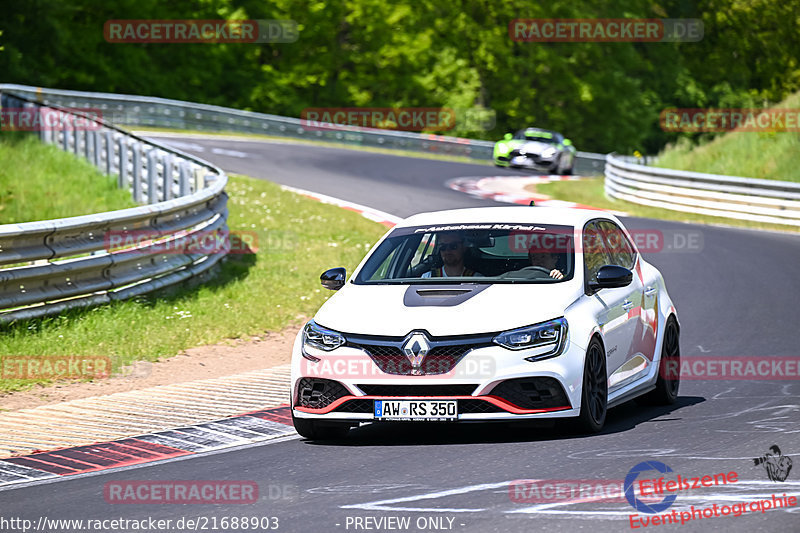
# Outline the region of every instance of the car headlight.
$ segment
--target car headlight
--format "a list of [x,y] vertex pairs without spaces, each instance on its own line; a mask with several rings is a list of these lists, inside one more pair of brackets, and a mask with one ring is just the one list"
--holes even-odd
[[545,149],[542,153],[542,157],[547,158],[553,157],[557,152],[556,148],[550,147]]
[[303,348],[311,347],[317,349],[325,351],[331,351],[343,345],[346,341],[343,335],[335,331],[323,327],[317,324],[312,319],[305,327],[303,331]]
[[507,331],[499,334],[494,338],[492,342],[511,350],[531,350],[535,352],[529,357],[525,360],[534,361],[560,355],[565,347],[568,329],[568,323],[564,317],[553,320],[525,327]]

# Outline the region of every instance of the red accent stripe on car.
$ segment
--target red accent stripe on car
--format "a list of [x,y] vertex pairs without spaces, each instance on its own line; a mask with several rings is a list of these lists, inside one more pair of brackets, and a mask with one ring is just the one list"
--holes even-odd
[[535,414],[572,409],[570,406],[563,406],[551,408],[539,409],[523,409],[499,397],[491,396],[427,396],[420,395],[410,396],[394,396],[390,397],[384,396],[354,396],[350,395],[339,398],[327,406],[323,408],[316,409],[307,407],[295,406],[295,410],[311,414],[325,414],[334,410],[347,401],[356,399],[361,400],[385,400],[390,398],[393,400],[414,399],[437,400],[482,400],[493,404],[513,414]]

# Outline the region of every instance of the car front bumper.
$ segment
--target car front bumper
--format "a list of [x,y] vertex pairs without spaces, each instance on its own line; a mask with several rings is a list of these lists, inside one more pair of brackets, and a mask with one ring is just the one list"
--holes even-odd
[[529,154],[523,154],[512,153],[505,156],[500,156],[495,158],[495,164],[501,166],[508,166],[526,168],[530,168],[535,170],[546,171],[554,170],[557,165],[558,154],[549,158],[544,158],[537,155]]
[[561,355],[533,362],[524,359],[532,354],[528,351],[511,351],[499,346],[490,346],[474,349],[460,359],[448,373],[417,376],[386,373],[364,352],[356,348],[342,347],[326,354],[314,352],[315,362],[310,361],[301,354],[301,339],[299,335],[293,349],[291,386],[293,415],[297,418],[352,422],[357,423],[374,421],[373,400],[419,399],[426,400],[455,400],[459,403],[457,422],[515,420],[573,417],[579,415],[585,349],[567,341]]

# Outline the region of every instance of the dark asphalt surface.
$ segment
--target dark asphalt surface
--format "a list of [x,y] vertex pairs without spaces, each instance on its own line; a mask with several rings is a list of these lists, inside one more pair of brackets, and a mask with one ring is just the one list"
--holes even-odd
[[[683,476],[693,477],[735,471],[739,482],[727,486],[682,492],[668,512],[719,503],[749,502],[776,494],[800,495],[800,386],[797,381],[703,381],[683,381],[677,404],[668,408],[643,407],[631,402],[611,411],[603,434],[589,437],[576,436],[560,428],[487,425],[437,426],[367,426],[353,431],[344,442],[319,444],[296,439],[127,470],[87,476],[0,492],[0,517],[79,519],[112,518],[250,517],[275,516],[280,518],[280,531],[459,531],[484,532],[565,530],[601,532],[630,530],[631,505],[625,501],[545,504],[511,501],[507,482],[520,479],[561,480],[622,480],[633,466],[645,460],[661,461]],[[627,218],[628,228],[661,230],[675,246],[687,236],[703,244],[691,250],[666,250],[646,256],[664,275],[681,320],[681,345],[683,357],[718,356],[798,357],[796,339],[800,242],[799,236]],[[225,169],[345,199],[402,216],[422,211],[495,204],[444,188],[444,181],[456,177],[515,173],[490,167],[301,145],[190,139],[182,139],[177,147],[200,155]],[[187,480],[257,480],[263,497],[254,505],[110,505],[103,500],[103,485],[110,480]],[[679,526],[650,526],[660,531],[800,531],[800,512],[793,510],[750,511],[739,517],[705,518]],[[796,463],[786,482],[770,482],[763,467],[752,463],[775,443]],[[401,530],[373,522],[355,522],[355,518],[411,517],[410,527]]]

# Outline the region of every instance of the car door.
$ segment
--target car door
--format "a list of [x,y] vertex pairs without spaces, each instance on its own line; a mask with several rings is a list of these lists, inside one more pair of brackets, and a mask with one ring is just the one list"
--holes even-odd
[[635,376],[646,369],[653,360],[657,327],[657,289],[652,270],[643,265],[643,261],[621,228],[612,221],[598,221],[598,226],[603,234],[611,259],[620,265],[632,270],[634,275],[629,300],[635,304],[629,312],[633,327],[632,345],[628,360],[624,366],[624,375],[615,376],[621,381]]
[[[609,378],[609,392],[613,391],[615,386],[620,386],[628,376],[625,364],[633,358],[640,344],[635,340],[638,314],[634,310],[641,298],[641,281],[634,275],[632,283],[625,287],[602,289],[592,295],[592,299],[600,304],[596,317],[604,338]],[[585,225],[583,237],[585,278],[589,283],[596,280],[597,273],[602,266],[610,264],[619,264],[624,259],[610,252],[604,232],[610,229],[599,219]],[[630,263],[618,265],[628,268]]]
[[638,321],[634,338],[635,345],[632,356],[640,355],[652,361],[654,357],[655,344],[658,327],[658,288],[659,278],[657,271],[645,264],[622,229],[611,221],[602,221],[597,224],[603,233],[610,255],[617,263],[633,271],[634,275],[634,281],[641,285],[640,294],[634,295],[636,304],[632,310]]

